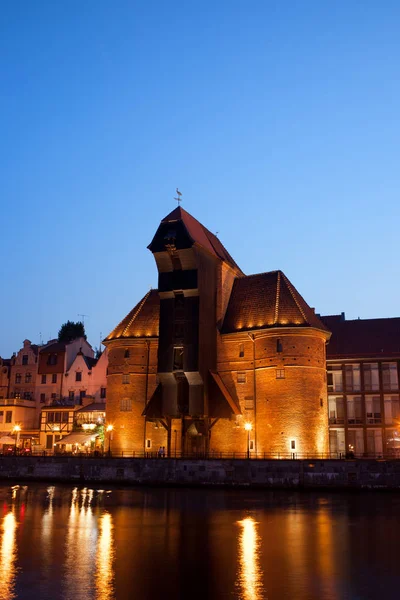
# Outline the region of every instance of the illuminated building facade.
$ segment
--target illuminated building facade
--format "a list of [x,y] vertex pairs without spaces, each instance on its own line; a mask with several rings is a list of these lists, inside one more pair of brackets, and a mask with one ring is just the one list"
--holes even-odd
[[327,349],[327,369],[330,452],[342,454],[351,452],[358,456],[369,455],[392,454],[397,455],[400,451],[400,392],[399,388],[400,346],[400,318],[346,320],[343,314],[321,318],[333,334]]
[[113,450],[118,453],[153,452],[164,446],[166,455],[213,453],[242,453],[283,455],[328,452],[328,422],[326,368],[326,344],[330,336],[328,328],[308,305],[281,271],[245,276],[218,238],[179,206],[161,222],[149,247],[154,256],[158,271],[158,289],[149,292],[103,342],[108,347],[107,420],[113,424]]

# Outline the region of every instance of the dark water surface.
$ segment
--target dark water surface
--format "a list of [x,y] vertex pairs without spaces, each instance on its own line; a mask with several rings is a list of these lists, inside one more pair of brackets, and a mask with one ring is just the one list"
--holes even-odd
[[400,495],[386,493],[342,494],[154,489],[107,489],[36,485],[0,487],[0,599],[131,600],[178,599],[289,600],[400,599]]

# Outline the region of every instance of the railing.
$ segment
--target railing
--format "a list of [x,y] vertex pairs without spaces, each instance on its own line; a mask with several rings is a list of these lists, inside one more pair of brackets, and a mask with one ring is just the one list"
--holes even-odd
[[[147,459],[162,460],[166,459],[189,460],[249,460],[253,461],[262,460],[306,460],[310,461],[325,460],[359,460],[368,459],[391,460],[400,460],[400,449],[396,450],[391,450],[384,453],[356,453],[352,452],[342,453],[338,452],[322,453],[266,453],[242,452],[226,453],[222,452],[194,453],[173,453],[170,455],[161,455],[157,452],[131,452],[125,451],[120,453],[95,451],[89,452],[54,452],[51,450],[46,450],[23,452],[17,452],[17,456],[50,457],[74,457],[82,459],[104,458]],[[11,447],[9,452],[4,452],[3,455],[14,455],[15,449]]]

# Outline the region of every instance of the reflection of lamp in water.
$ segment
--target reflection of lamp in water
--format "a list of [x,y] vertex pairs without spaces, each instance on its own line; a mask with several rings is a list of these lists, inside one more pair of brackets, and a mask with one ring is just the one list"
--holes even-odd
[[259,538],[257,530],[257,524],[252,517],[248,517],[237,523],[242,529],[239,540],[239,548],[240,552],[239,559],[240,568],[239,577],[239,582],[242,589],[242,596],[243,600],[261,600],[262,585],[261,570],[259,563]]
[[0,598],[6,598],[10,599],[15,597],[13,592],[15,583],[16,571],[15,567],[16,553],[15,543],[16,539],[16,531],[17,525],[15,516],[11,511],[2,519],[2,535],[0,551]]
[[248,433],[247,440],[247,457],[249,460],[250,456],[250,432],[252,429],[252,425],[250,422],[246,422],[244,426],[244,428],[247,432]]
[[108,513],[104,513],[99,521],[99,530],[100,534],[98,539],[96,557],[96,575],[95,577],[97,593],[96,598],[99,600],[110,600],[114,598],[113,579],[114,578],[113,571],[114,550],[113,537],[113,527],[112,516]]

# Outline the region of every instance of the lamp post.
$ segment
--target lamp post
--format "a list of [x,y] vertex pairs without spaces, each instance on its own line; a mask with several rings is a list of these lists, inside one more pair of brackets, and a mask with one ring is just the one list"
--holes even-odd
[[250,432],[252,429],[252,425],[250,422],[246,422],[248,423],[245,423],[244,427],[247,432],[247,457],[249,460],[250,456]]
[[106,430],[109,434],[109,440],[108,451],[108,455],[111,456],[111,440],[113,428],[113,424],[112,426],[111,424],[107,426]]
[[15,456],[17,453],[17,447],[19,446],[19,442],[20,436],[21,426],[19,425],[15,425],[14,428],[14,433],[16,433],[15,447],[14,450]]
[[176,459],[177,451],[177,431],[175,428],[174,432],[175,436],[175,457]]

